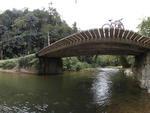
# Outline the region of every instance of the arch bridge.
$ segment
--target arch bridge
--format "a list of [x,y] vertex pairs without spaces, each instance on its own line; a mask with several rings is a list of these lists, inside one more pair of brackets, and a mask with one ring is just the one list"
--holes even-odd
[[56,42],[51,44],[51,45],[44,48],[40,51],[38,52],[38,56],[51,57],[60,57],[77,56],[84,55],[103,54],[109,54],[123,55],[121,54],[130,55],[136,55],[144,53],[150,50],[150,38],[146,37],[132,31],[120,29],[92,29],[90,30],[82,31],[69,36],[57,41]]
[[129,30],[110,28],[106,28],[104,29],[100,28],[98,29],[92,29],[79,32],[78,32],[67,37],[61,39],[44,48],[37,53],[37,54],[40,59],[40,65],[41,63],[40,72],[42,74],[54,74],[61,73],[62,71],[62,63],[61,58],[64,57],[78,56],[87,55],[135,55],[136,60],[135,64],[137,68],[134,69],[141,81],[143,87],[149,87],[150,90],[150,70],[149,72],[150,66],[150,38],[148,37],[143,36],[135,32]]

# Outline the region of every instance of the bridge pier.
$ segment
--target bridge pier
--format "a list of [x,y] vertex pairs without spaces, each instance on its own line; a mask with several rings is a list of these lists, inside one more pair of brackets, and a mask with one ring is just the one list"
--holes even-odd
[[63,68],[62,59],[60,58],[55,58],[43,57],[39,57],[39,74],[42,75],[54,75],[63,73]]
[[144,54],[135,57],[135,67],[133,71],[136,76],[137,76],[138,80],[140,80],[141,86],[142,88],[146,88],[150,94],[150,52],[149,52],[147,53],[143,55]]

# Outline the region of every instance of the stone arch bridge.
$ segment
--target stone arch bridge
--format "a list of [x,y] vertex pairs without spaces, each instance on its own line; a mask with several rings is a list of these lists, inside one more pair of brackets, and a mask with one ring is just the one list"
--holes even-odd
[[64,57],[78,56],[85,55],[134,55],[136,60],[134,70],[137,75],[141,81],[143,87],[149,87],[150,90],[150,38],[148,37],[143,36],[135,32],[129,30],[108,28],[103,29],[101,28],[99,29],[92,29],[84,31],[78,32],[69,36],[59,40],[44,48],[37,53],[37,54],[40,59],[40,65],[41,63],[40,72],[42,74],[57,74],[62,72],[62,63],[61,58]]

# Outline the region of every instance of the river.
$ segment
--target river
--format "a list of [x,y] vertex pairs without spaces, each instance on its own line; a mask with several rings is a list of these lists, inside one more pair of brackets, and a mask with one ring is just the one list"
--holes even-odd
[[60,76],[40,76],[20,74],[16,74],[0,73],[0,113],[150,113],[150,95],[145,92],[147,91],[137,90],[139,88],[132,89],[131,94],[128,90],[131,88],[125,88],[131,85],[121,86],[125,84],[124,81],[119,81],[117,88],[119,88],[122,90],[115,90],[117,87],[113,88],[113,82],[111,78],[115,77],[120,75],[121,73],[118,69],[106,68],[102,68],[95,72],[88,71],[82,72],[66,72]]

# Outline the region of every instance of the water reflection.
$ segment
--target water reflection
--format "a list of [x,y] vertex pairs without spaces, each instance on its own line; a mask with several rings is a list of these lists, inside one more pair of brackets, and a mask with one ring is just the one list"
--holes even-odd
[[109,68],[101,68],[99,69],[100,73],[97,74],[94,81],[93,82],[92,89],[94,96],[94,102],[100,105],[101,106],[103,106],[109,104],[109,99],[111,94],[110,89],[110,85],[111,83],[110,76],[116,75],[114,74],[116,73],[120,70],[117,69]]

